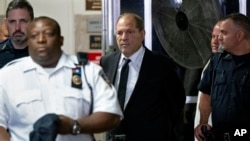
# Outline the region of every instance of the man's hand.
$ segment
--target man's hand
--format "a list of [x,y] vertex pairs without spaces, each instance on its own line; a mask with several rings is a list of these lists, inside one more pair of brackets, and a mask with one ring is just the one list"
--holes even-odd
[[207,130],[211,130],[211,126],[208,124],[200,124],[195,128],[194,132],[195,136],[196,137],[198,141],[203,141],[203,140],[205,137],[203,133],[202,132],[202,127],[203,125],[206,126]]
[[5,128],[0,126],[0,141],[10,141],[10,138],[9,134]]

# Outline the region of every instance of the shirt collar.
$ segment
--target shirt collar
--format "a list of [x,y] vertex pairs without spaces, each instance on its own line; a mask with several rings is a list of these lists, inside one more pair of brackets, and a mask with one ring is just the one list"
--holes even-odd
[[[139,67],[142,61],[143,56],[145,52],[145,48],[144,47],[140,47],[140,49],[134,53],[134,54],[129,57],[129,58],[131,61],[131,63],[135,64],[137,67],[139,64]],[[122,54],[121,55],[119,62],[119,67],[121,67],[123,63],[123,58],[128,58],[126,57]]]
[[[55,71],[63,67],[71,68],[75,68],[76,67],[75,64],[77,64],[77,58],[75,57],[69,56],[71,55],[67,55],[64,53],[63,52],[60,58],[56,67],[55,66]],[[26,65],[23,67],[22,68],[24,72],[31,70],[36,69],[39,71],[43,70],[43,69],[39,64],[35,63],[31,57],[29,55],[28,60],[27,65]]]

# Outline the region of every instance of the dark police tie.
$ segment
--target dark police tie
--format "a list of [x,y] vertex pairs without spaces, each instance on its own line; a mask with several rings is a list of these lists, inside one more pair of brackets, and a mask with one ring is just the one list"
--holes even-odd
[[118,89],[118,97],[122,110],[124,109],[124,105],[125,99],[126,91],[128,76],[129,69],[129,65],[128,65],[131,60],[129,59],[124,58],[125,62],[121,70],[120,79]]

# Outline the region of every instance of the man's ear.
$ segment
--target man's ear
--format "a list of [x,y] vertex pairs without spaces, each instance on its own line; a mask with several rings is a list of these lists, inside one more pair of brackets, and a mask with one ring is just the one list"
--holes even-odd
[[246,39],[246,33],[244,31],[240,31],[237,33],[237,37],[239,41],[241,41],[245,39]]

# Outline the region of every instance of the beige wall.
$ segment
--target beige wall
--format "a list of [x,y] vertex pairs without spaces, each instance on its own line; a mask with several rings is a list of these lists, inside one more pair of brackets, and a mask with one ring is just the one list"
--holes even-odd
[[0,0],[0,15],[3,15],[5,13],[6,1],[7,0]]

